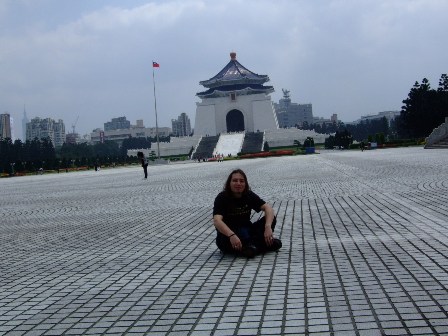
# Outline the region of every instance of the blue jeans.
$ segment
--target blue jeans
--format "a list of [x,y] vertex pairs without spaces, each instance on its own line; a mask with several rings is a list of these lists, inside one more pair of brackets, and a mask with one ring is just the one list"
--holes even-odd
[[[249,245],[253,245],[261,251],[268,249],[264,238],[265,220],[266,221],[264,216],[253,223],[249,223],[245,225],[238,227],[233,230],[234,232],[242,242],[243,247]],[[225,253],[234,253],[235,251],[232,247],[230,240],[230,238],[224,235],[219,232],[217,232],[216,244],[221,251]],[[276,217],[274,217],[271,227],[273,232],[276,225]]]

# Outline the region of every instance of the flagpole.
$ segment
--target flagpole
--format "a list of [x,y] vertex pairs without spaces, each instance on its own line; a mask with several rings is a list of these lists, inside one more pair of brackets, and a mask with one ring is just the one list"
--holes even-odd
[[156,94],[155,82],[154,65],[154,60],[152,64],[153,79],[154,97],[155,114],[156,126],[156,131],[157,149],[158,159],[160,159],[160,152],[159,141],[158,122],[157,113]]

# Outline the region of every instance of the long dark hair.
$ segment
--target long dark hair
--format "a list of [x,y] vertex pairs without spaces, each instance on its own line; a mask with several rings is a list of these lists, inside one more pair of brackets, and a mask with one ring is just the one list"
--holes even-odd
[[247,177],[243,170],[239,169],[234,169],[229,175],[225,183],[223,190],[226,194],[231,195],[232,193],[230,186],[231,181],[233,174],[237,174],[238,173],[242,175],[245,181],[245,189],[243,190],[243,194],[245,194],[250,190],[251,190],[249,185]]

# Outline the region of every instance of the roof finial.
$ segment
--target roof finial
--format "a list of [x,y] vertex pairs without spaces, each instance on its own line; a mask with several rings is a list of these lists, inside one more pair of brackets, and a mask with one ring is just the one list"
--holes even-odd
[[233,50],[230,54],[231,60],[236,60],[236,52],[233,52]]

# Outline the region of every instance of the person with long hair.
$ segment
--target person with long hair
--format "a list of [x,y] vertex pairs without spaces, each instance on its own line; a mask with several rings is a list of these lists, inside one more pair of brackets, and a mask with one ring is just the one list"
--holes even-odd
[[137,153],[137,157],[138,157],[141,163],[144,173],[144,179],[147,179],[148,175],[148,170],[147,172],[148,165],[148,161],[146,157],[145,157],[143,152],[139,151]]
[[[246,175],[242,169],[236,169],[230,173],[225,183],[223,191],[218,194],[214,201],[213,214],[213,222],[217,232],[216,243],[219,249],[224,253],[231,253],[251,258],[260,253],[279,250],[282,245],[281,239],[274,238],[273,232],[276,224],[276,218],[272,207],[251,190]],[[251,214],[252,210],[258,212],[263,211],[265,215],[253,223],[251,221]]]

